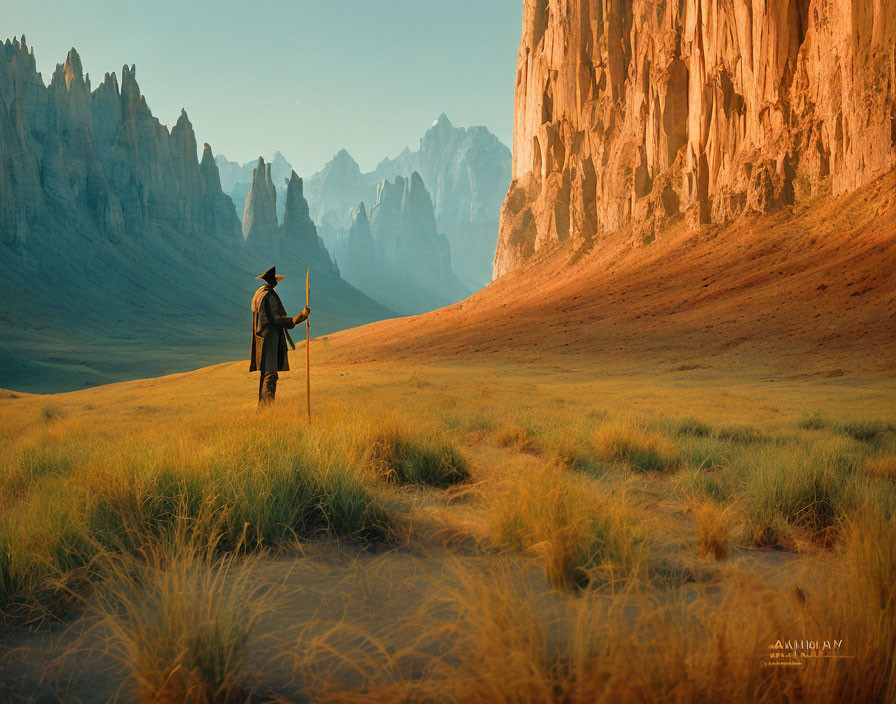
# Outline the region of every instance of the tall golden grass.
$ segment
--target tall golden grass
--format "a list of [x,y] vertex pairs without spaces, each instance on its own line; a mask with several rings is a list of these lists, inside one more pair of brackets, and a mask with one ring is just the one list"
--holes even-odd
[[[468,477],[467,461],[447,438],[400,422],[380,427],[365,419],[341,418],[323,430],[312,430],[296,419],[275,423],[263,414],[249,423],[228,424],[200,435],[187,429],[164,436],[136,439],[89,438],[78,425],[67,435],[60,435],[58,428],[47,428],[33,440],[4,447],[5,473],[0,481],[0,504],[6,508],[0,519],[0,614],[8,621],[39,619],[67,609],[67,597],[51,587],[61,575],[71,582],[91,582],[96,576],[96,558],[104,553],[128,553],[169,538],[178,520],[214,513],[219,519],[216,538],[219,549],[247,551],[325,535],[364,542],[387,540],[394,525],[394,515],[387,505],[386,487],[390,481],[444,487]],[[209,530],[207,523],[197,522],[195,530]]]
[[[314,700],[440,702],[833,701],[882,702],[894,700],[896,545],[896,487],[889,469],[896,447],[892,422],[870,419],[830,421],[815,413],[788,421],[665,415],[533,400],[526,390],[493,399],[485,392],[464,398],[420,377],[409,386],[415,396],[407,411],[396,412],[392,388],[372,390],[364,403],[323,405],[310,427],[299,409],[284,406],[240,419],[222,412],[183,423],[177,415],[157,424],[153,411],[96,428],[70,403],[33,405],[0,435],[0,610],[5,629],[70,618],[75,608],[86,607],[100,616],[117,657],[128,666],[142,701],[239,701],[250,695],[257,675],[248,662],[251,632],[271,603],[251,575],[270,552],[296,557],[298,543],[333,538],[359,550],[392,540],[398,525],[419,520],[418,506],[449,512],[444,488],[469,481],[462,510],[481,519],[486,533],[475,566],[451,556],[420,610],[407,613],[386,635],[343,622],[301,641],[292,659],[301,695]],[[825,561],[825,583],[802,584],[796,599],[749,570],[755,549],[778,548],[798,559]],[[799,635],[844,640],[848,661],[807,660],[800,668],[762,667],[770,642]],[[676,564],[687,580],[656,579],[655,562]],[[422,547],[394,541],[396,560]]]
[[[810,701],[824,704],[890,702],[896,695],[896,662],[892,657],[896,634],[896,561],[890,548],[896,538],[896,520],[872,511],[850,520],[838,550],[839,565],[818,591],[803,592],[797,601],[759,579],[738,572],[716,588],[671,594],[648,588],[625,590],[609,598],[597,590],[557,599],[548,604],[511,565],[498,563],[484,571],[453,562],[447,584],[418,613],[399,626],[409,633],[405,650],[390,649],[385,639],[336,624],[317,640],[298,643],[294,665],[306,675],[306,687],[324,702],[431,702],[559,704],[723,701],[760,703]],[[771,654],[796,650],[800,665],[784,666]],[[817,640],[815,647],[777,649],[778,641]],[[311,666],[323,652],[343,654],[324,668]],[[346,668],[355,675],[351,689],[345,689]]]
[[648,537],[633,507],[629,505],[624,494],[603,492],[586,478],[558,465],[542,463],[533,468],[508,471],[496,478],[487,493],[492,531],[496,544],[512,550],[525,551],[541,556],[551,584],[556,587],[570,588],[591,583],[604,584],[642,575],[646,569]]
[[192,521],[179,519],[171,541],[148,544],[136,555],[102,554],[106,577],[86,604],[99,617],[110,651],[131,674],[138,699],[143,702],[205,704],[246,701],[254,679],[247,665],[247,644],[254,625],[271,603],[269,589],[251,581],[251,574],[261,554],[237,561],[236,553],[220,553],[214,542],[202,543]]

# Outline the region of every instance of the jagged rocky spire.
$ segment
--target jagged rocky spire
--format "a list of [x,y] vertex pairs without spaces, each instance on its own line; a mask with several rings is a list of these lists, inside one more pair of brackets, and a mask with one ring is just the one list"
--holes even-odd
[[220,192],[221,188],[219,171],[210,144],[204,142],[203,154],[200,163],[200,173],[204,193]]
[[242,229],[247,245],[252,249],[262,254],[275,257],[279,254],[280,242],[276,209],[276,190],[271,178],[270,164],[265,162],[263,157],[259,157],[258,165],[254,171],[252,184],[245,203],[242,221]]
[[283,239],[295,243],[304,248],[319,248],[319,243],[315,226],[310,217],[308,204],[303,193],[303,182],[293,169],[287,184],[285,211],[282,232]]
[[332,270],[337,271],[324,244],[318,234],[317,229],[309,214],[309,207],[304,195],[303,180],[292,170],[287,185],[284,220],[281,230],[281,253],[301,258],[308,262],[313,261]]
[[199,175],[201,187],[202,223],[204,231],[212,233],[215,239],[236,245],[244,243],[239,222],[232,200],[222,192],[219,171],[210,145],[205,142],[201,160],[199,164]]
[[352,224],[348,233],[348,255],[342,271],[348,280],[368,281],[375,275],[378,264],[378,253],[371,232],[370,224],[365,205],[362,201],[353,215]]

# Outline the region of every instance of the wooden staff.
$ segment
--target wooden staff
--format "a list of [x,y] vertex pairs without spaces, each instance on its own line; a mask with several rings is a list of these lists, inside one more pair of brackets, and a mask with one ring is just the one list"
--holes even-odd
[[[310,316],[306,320],[306,387],[307,409],[309,424],[311,423],[310,374]],[[306,307],[310,309],[310,266],[306,275]]]

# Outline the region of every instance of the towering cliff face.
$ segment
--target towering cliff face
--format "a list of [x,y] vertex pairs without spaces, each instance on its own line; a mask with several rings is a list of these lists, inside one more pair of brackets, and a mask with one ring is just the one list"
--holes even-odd
[[659,3],[646,0],[525,0],[524,25],[517,66],[512,183],[502,209],[500,235],[494,262],[495,276],[508,272],[540,250],[568,239],[581,243],[631,223],[642,239],[650,241],[669,219],[687,215],[696,223],[727,221],[746,211],[764,212],[826,193],[850,190],[896,166],[896,13],[891,0],[734,0],[724,3],[693,0]]
[[352,213],[352,224],[348,231],[336,239],[333,246],[333,251],[342,276],[353,285],[375,297],[381,294],[383,289],[395,285],[384,276],[382,253],[374,241],[365,204],[362,201]]
[[378,263],[379,253],[374,242],[365,204],[361,202],[358,208],[353,214],[353,221],[348,233],[346,262],[351,268],[345,274],[348,279],[355,278],[362,281],[373,277]]
[[199,168],[201,187],[201,206],[200,211],[203,215],[202,229],[225,241],[236,235],[233,225],[234,211],[233,204],[229,197],[223,193],[218,170],[210,145],[205,142]]
[[211,164],[200,168],[194,131],[185,111],[170,132],[151,114],[138,87],[133,67],[123,67],[121,88],[115,74],[106,74],[98,89],[91,91],[90,78],[83,74],[80,58],[73,48],[63,64],[58,64],[48,87],[44,87],[33,54],[23,41],[7,41],[0,49],[0,148],[3,160],[0,172],[0,230],[6,243],[33,253],[47,243],[46,232],[78,229],[89,242],[116,242],[127,236],[142,240],[175,235],[196,242],[211,236],[237,242],[239,226],[232,209],[225,205]]
[[287,182],[283,225],[280,231],[281,252],[288,258],[295,257],[302,257],[315,264],[315,269],[324,268],[337,275],[338,269],[332,260],[323,240],[319,237],[314,223],[310,217],[309,205],[304,196],[303,180],[292,170]]
[[303,182],[293,170],[287,183],[286,200],[282,233],[283,239],[303,248],[319,247],[320,243],[314,224],[310,218],[309,207],[303,192]]
[[[45,85],[24,38],[0,44],[0,387],[45,391],[191,368],[245,354],[248,302],[258,273],[275,263],[281,271],[298,272],[311,264],[322,303],[315,310],[319,333],[387,316],[390,312],[341,280],[309,221],[300,183],[295,175],[286,197],[289,213],[281,233],[273,206],[275,197],[266,165],[262,169],[247,221],[251,247],[245,243],[233,203],[224,193],[211,149],[206,143],[200,162],[193,127],[184,111],[170,130],[153,116],[136,81],[134,67],[123,67],[120,85],[116,74],[107,74],[94,91],[74,48]],[[295,276],[295,290],[285,287],[284,294],[304,301],[304,281]],[[278,244],[278,258],[272,262],[267,245]]]

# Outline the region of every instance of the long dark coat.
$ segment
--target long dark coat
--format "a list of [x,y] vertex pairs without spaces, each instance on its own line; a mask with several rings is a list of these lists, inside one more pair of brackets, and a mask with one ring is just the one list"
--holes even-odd
[[249,371],[273,372],[289,370],[287,350],[288,330],[295,327],[294,319],[287,315],[279,295],[267,284],[257,290],[252,300],[253,322]]

